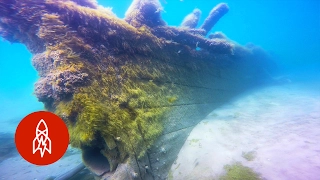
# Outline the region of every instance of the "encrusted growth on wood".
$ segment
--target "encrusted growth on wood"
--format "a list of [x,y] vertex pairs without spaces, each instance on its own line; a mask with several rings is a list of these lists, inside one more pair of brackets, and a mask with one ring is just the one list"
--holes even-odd
[[[204,37],[222,15],[212,11],[202,28],[196,30],[194,22],[187,28],[167,27],[161,17],[162,8],[158,0],[135,0],[129,9],[124,20],[117,18],[109,9],[100,7],[93,0],[45,0],[22,0],[18,1],[0,0],[0,34],[6,41],[24,43],[33,54],[33,64],[41,77],[35,85],[35,93],[40,101],[44,103],[47,109],[56,113],[64,119],[68,126],[72,145],[82,149],[87,158],[88,152],[94,152],[108,159],[110,166],[105,171],[114,171],[119,163],[126,163],[132,165],[141,177],[146,173],[144,167],[139,164],[137,160],[146,158],[146,154],[166,128],[166,122],[170,120],[163,117],[170,112],[193,101],[186,95],[193,88],[205,89],[205,93],[217,90],[205,85],[212,78],[216,79],[221,78],[221,71],[228,68],[237,67],[240,61],[251,62],[257,54],[267,64],[264,54],[256,48],[246,48],[237,45],[225,38],[215,38],[209,39]],[[250,67],[250,72],[254,72],[256,67]],[[258,71],[264,65],[260,63]],[[95,172],[93,165],[90,169]],[[99,169],[98,175],[103,174]],[[91,163],[87,162],[88,167]]]

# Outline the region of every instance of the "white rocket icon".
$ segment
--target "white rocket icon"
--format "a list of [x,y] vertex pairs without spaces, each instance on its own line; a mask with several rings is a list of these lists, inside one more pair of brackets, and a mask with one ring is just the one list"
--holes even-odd
[[38,124],[36,128],[36,135],[33,141],[33,154],[34,154],[39,150],[41,155],[41,159],[44,155],[45,151],[47,151],[50,155],[51,153],[51,141],[48,135],[48,128],[44,120],[42,119],[41,119]]

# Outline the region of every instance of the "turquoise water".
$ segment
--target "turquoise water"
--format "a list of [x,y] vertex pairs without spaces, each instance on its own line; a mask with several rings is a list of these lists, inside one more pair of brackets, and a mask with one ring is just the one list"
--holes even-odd
[[[208,0],[160,0],[164,8],[162,12],[163,19],[171,26],[179,26],[184,17],[191,12],[195,8],[199,8],[202,12],[200,25],[214,6],[221,2],[227,3],[230,9],[228,13],[213,27],[212,32],[221,31],[230,39],[242,45],[250,43],[260,46],[271,54],[281,70],[279,76],[285,76],[293,82],[300,81],[299,85],[302,86],[304,82],[308,82],[308,88],[315,90],[314,92],[320,91],[318,83],[313,85],[313,81],[319,81],[320,75],[320,0],[228,0],[224,1]],[[31,112],[43,109],[42,103],[38,102],[36,97],[33,95],[34,85],[38,78],[37,72],[33,67],[31,63],[31,54],[24,45],[18,44],[12,44],[2,39],[0,39],[0,126],[2,121],[12,121],[16,124],[23,117]],[[122,19],[132,0],[111,0],[109,1],[99,0],[99,5],[112,7],[114,13]],[[13,133],[15,127],[11,127],[10,131]]]
[[[320,1],[315,0],[228,0],[224,1],[231,7],[229,11],[216,25],[211,31],[221,31],[231,39],[243,45],[249,42],[251,42],[262,47],[273,54],[277,63],[283,70],[290,71],[291,74],[299,73],[300,76],[314,76],[310,74],[320,72]],[[0,108],[1,120],[19,118],[33,111],[43,108],[42,104],[38,102],[33,93],[33,85],[37,79],[37,73],[31,65],[31,55],[23,45],[19,44],[14,44],[1,40],[0,45]],[[203,21],[212,8],[222,1],[192,0],[160,0],[164,8],[162,16],[168,25],[178,26],[186,15],[191,12],[194,8],[199,8],[202,12],[200,23]],[[131,2],[130,0],[114,1],[104,1],[100,0],[99,3],[104,6],[113,7],[113,12],[119,17],[123,17]]]

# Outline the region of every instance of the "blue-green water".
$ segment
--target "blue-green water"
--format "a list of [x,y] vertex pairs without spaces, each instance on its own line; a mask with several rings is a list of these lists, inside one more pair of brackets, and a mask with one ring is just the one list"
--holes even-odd
[[[212,31],[221,31],[231,39],[243,45],[249,42],[251,42],[262,47],[273,54],[278,65],[284,70],[290,70],[291,74],[296,72],[303,76],[312,76],[311,73],[320,72],[320,1],[316,0],[227,0],[226,2],[230,8],[229,12],[216,24]],[[37,73],[31,65],[31,55],[23,45],[19,44],[14,44],[1,40],[0,45],[0,112],[2,120],[21,117],[35,110],[43,108],[42,104],[38,102],[33,93],[33,85],[37,79]],[[194,8],[199,8],[202,12],[200,24],[215,5],[222,1],[198,0],[161,0],[164,9],[162,16],[168,25],[178,26],[186,15],[191,12]],[[113,12],[119,17],[123,17],[131,2],[130,0],[112,1],[104,1],[100,0],[99,3],[104,6],[113,7]]]
[[[260,46],[271,54],[281,70],[279,75],[287,76],[291,82],[298,82],[299,86],[303,86],[305,82],[312,91],[320,94],[319,83],[313,83],[313,81],[319,81],[320,77],[320,0],[227,0],[223,1],[209,0],[160,0],[164,8],[162,12],[163,19],[171,26],[179,26],[184,17],[188,14],[195,8],[199,8],[202,12],[200,25],[214,6],[221,2],[227,3],[230,9],[228,13],[213,27],[212,32],[219,31],[223,32],[228,38],[242,45],[250,43]],[[38,78],[37,73],[31,63],[31,54],[23,44],[12,44],[2,39],[0,41],[0,126],[2,121],[14,120],[15,123],[27,114],[37,110],[43,109],[42,103],[38,102],[36,97],[33,95],[34,85]],[[100,5],[113,8],[113,12],[122,19],[132,0],[111,0],[109,1],[99,0]],[[0,133],[7,128],[0,127]]]

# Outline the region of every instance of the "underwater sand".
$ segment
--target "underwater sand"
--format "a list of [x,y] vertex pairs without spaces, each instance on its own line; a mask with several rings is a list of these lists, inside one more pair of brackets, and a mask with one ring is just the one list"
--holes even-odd
[[1,162],[0,163],[0,180],[37,180],[44,180],[50,177],[55,177],[69,171],[76,166],[81,163],[81,155],[79,151],[73,148],[69,148],[67,152],[64,157],[55,163],[47,166],[39,166],[33,165],[24,160],[20,155],[14,156],[16,157],[9,158]]
[[[267,87],[254,90],[235,98],[229,103],[215,110],[210,114],[194,128],[180,152],[178,158],[172,168],[172,175],[173,179],[191,179],[215,179],[224,174],[224,165],[236,162],[240,162],[244,165],[249,167],[260,174],[262,178],[270,180],[302,180],[306,179],[311,180],[317,180],[320,176],[320,84],[309,86],[291,83],[286,85]],[[59,175],[70,170],[81,162],[81,157],[78,151],[69,148],[67,155],[56,163],[48,166],[33,166],[17,155],[0,162],[0,180],[15,179],[19,180],[24,179],[38,180]],[[246,160],[242,155],[250,152],[254,158],[250,161]],[[13,125],[3,133],[8,133],[8,130],[15,129]],[[3,123],[4,127],[10,125]]]
[[[178,158],[171,169],[171,176],[174,179],[215,179],[224,174],[224,165],[239,162],[259,173],[262,179],[275,180],[319,180],[320,176],[320,84],[313,84],[309,86],[300,84],[291,84],[261,88],[247,93],[233,100],[229,103],[220,108],[215,110],[196,126],[191,133],[180,152]],[[253,155],[251,161],[246,160],[242,155],[248,153]]]

